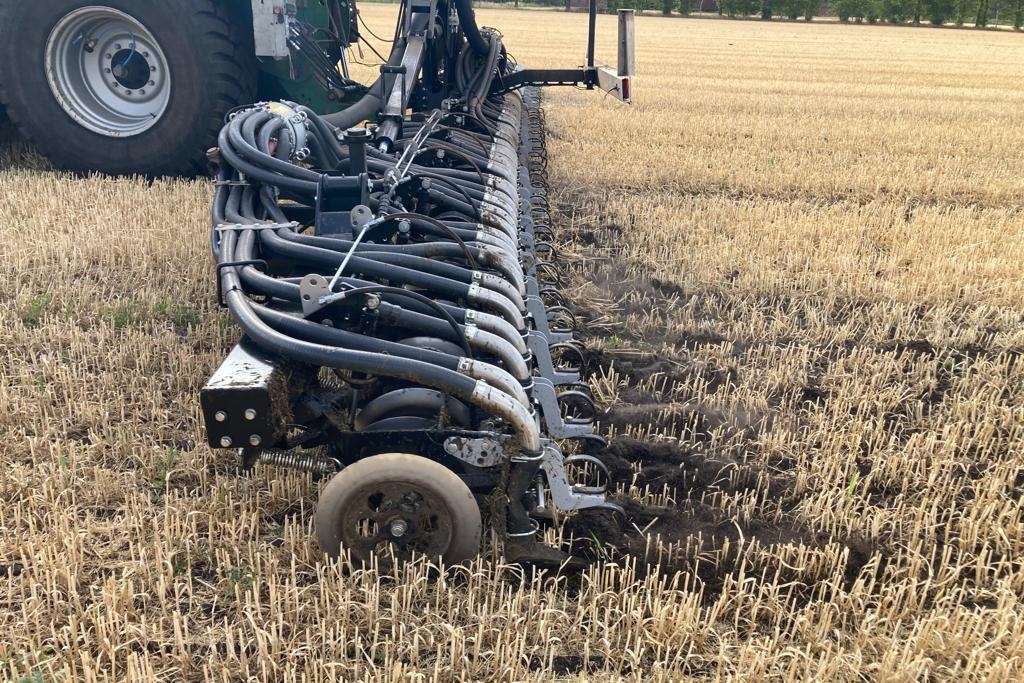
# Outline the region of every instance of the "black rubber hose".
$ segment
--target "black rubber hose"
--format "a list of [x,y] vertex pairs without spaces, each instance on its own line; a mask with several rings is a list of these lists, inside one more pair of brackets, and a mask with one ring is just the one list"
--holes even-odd
[[321,174],[273,157],[257,148],[255,144],[246,139],[245,131],[252,120],[268,120],[270,115],[263,112],[254,112],[247,114],[239,114],[228,126],[228,140],[234,152],[251,162],[260,165],[261,169],[274,171],[284,176],[316,183],[320,180]]
[[[405,380],[440,390],[471,401],[478,382],[469,377],[433,364],[377,353],[352,350],[340,347],[310,343],[281,334],[262,321],[252,308],[253,304],[241,289],[237,268],[228,267],[221,270],[221,281],[226,301],[236,321],[247,335],[260,347],[289,359],[309,365],[337,368],[379,376]],[[233,253],[234,236],[227,234],[225,254]]]
[[286,176],[266,170],[244,159],[233,150],[228,136],[229,126],[225,126],[221,131],[218,140],[221,155],[227,163],[241,173],[245,174],[252,179],[278,187],[298,194],[305,197],[314,196],[317,191],[317,183]]
[[454,326],[446,321],[430,315],[409,310],[404,307],[382,301],[380,305],[380,320],[388,326],[408,330],[416,334],[435,337],[458,344],[465,351],[466,341],[461,328],[456,322]]
[[220,236],[217,230],[218,226],[226,223],[225,209],[230,193],[230,187],[228,183],[231,182],[232,175],[230,169],[225,165],[221,163],[217,176],[215,187],[214,198],[211,209],[211,251],[215,260],[219,258],[220,252]]
[[489,48],[486,61],[481,73],[481,77],[473,94],[468,103],[477,110],[478,114],[482,116],[481,101],[485,99],[492,85],[501,51],[501,41],[499,36],[495,32],[491,32],[488,37]]
[[393,356],[431,364],[453,371],[457,370],[460,358],[442,352],[419,348],[363,335],[338,328],[328,327],[257,304],[253,304],[253,309],[256,314],[274,329],[300,339],[321,344],[364,351],[389,354]]
[[[471,255],[475,264],[480,255],[480,249],[465,245],[465,249],[455,242],[447,241],[435,241],[411,244],[380,244],[368,243],[364,241],[355,247],[355,253],[368,256],[370,252],[402,254],[430,259],[442,258],[447,259],[464,258]],[[346,253],[352,248],[353,242],[348,240],[341,240],[329,237],[317,237],[296,233],[293,241]],[[478,270],[479,266],[473,267],[471,263],[471,269]]]
[[305,106],[299,106],[295,110],[305,113],[312,124],[331,148],[338,159],[343,159],[347,157],[347,150],[336,137],[336,131],[339,129],[334,128],[318,114],[311,109]]
[[[397,283],[407,284],[455,299],[466,299],[469,294],[469,286],[444,277],[397,266],[386,265],[376,261],[352,255],[347,266],[351,273],[359,273]],[[274,253],[302,262],[307,261],[337,268],[345,258],[343,254],[290,241],[288,232],[283,230],[278,233],[267,231],[260,242]]]
[[487,55],[489,49],[489,45],[482,35],[476,22],[475,15],[471,0],[454,0],[456,9],[462,30],[465,35],[470,47],[476,53],[482,56]]
[[419,388],[403,388],[386,393],[370,401],[355,418],[354,426],[357,431],[362,431],[375,422],[396,415],[425,417],[438,415],[442,409],[446,409],[452,420],[461,427],[468,428],[471,424],[471,414],[468,406],[458,400],[434,390]]
[[[344,130],[366,120],[374,120],[380,112],[384,105],[379,93],[384,92],[390,92],[397,74],[389,74],[380,76],[370,87],[367,94],[354,104],[339,112],[322,116],[323,120],[332,125]],[[396,41],[387,61],[389,66],[397,66],[401,64],[405,51],[405,41],[399,41],[396,33]],[[421,32],[426,27],[427,17],[420,15],[416,15],[412,29],[413,33]]]
[[[386,293],[404,299],[410,299],[427,307],[433,312],[438,313],[459,341],[462,349],[466,357],[472,359],[473,355],[468,343],[462,336],[462,330],[456,321],[441,305],[417,292],[391,286],[375,284],[371,284],[348,291],[347,294]],[[425,331],[418,327],[412,327],[416,331]],[[431,322],[437,319],[430,318]]]

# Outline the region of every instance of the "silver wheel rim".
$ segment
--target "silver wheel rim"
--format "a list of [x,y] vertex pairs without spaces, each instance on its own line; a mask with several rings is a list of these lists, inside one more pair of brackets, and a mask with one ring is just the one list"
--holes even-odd
[[132,16],[113,8],[100,6],[87,6],[67,14],[51,30],[46,44],[45,61],[47,79],[52,92],[64,110],[83,127],[105,136],[118,138],[139,135],[154,126],[166,111],[170,100],[171,80],[166,57],[149,30]]

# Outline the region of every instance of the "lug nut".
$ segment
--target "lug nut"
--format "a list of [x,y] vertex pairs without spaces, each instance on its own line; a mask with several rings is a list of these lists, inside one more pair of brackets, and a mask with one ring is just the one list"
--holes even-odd
[[399,519],[391,522],[389,529],[390,532],[393,537],[398,538],[404,535],[408,529],[408,524],[403,520]]

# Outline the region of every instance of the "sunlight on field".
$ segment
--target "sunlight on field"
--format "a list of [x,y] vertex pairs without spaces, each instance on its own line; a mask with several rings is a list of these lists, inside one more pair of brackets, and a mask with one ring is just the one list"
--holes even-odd
[[[72,177],[49,172],[15,141],[0,158],[0,278],[0,516],[0,681],[421,681],[948,680],[1004,681],[1024,678],[1024,515],[1024,283],[1024,38],[994,32],[639,17],[636,104],[626,108],[601,94],[556,89],[545,94],[550,178],[566,283],[588,342],[590,383],[603,408],[602,427],[619,438],[605,455],[624,492],[645,503],[621,529],[605,518],[576,517],[567,526],[601,563],[579,577],[538,579],[487,554],[470,568],[436,581],[420,566],[391,577],[323,565],[309,530],[318,486],[302,475],[265,468],[248,478],[235,477],[231,455],[210,452],[203,439],[196,391],[236,339],[237,329],[215,303],[208,239],[209,183]],[[484,10],[481,23],[500,28],[519,63],[570,67],[583,61],[586,18],[552,11]],[[363,17],[379,35],[391,33],[394,7],[368,4]],[[601,16],[598,54],[614,59],[614,18]]]

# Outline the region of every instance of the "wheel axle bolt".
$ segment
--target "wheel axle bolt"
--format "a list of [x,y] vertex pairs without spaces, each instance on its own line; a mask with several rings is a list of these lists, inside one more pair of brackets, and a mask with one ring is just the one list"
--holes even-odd
[[231,437],[225,436],[220,439],[220,443],[221,447],[226,448],[231,447],[232,443],[233,443]]
[[450,454],[454,454],[458,452],[458,445],[454,442],[450,442],[445,445],[445,451]]
[[227,420],[227,415],[225,411],[217,411],[214,416],[215,420],[218,422],[223,422]]
[[404,535],[408,529],[408,524],[403,520],[399,519],[391,522],[389,529],[390,532],[393,537],[398,538]]
[[251,421],[255,419],[257,414],[254,409],[250,408],[245,410],[244,416],[246,420]]

